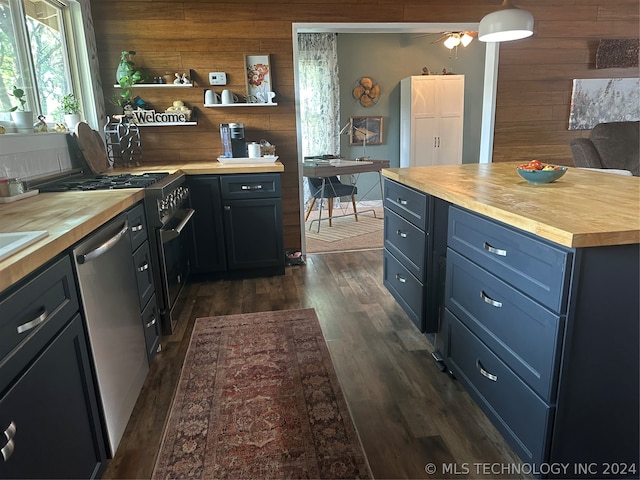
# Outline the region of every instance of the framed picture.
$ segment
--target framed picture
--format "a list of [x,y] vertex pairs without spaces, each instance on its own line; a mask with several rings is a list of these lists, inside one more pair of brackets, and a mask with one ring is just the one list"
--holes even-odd
[[376,145],[382,144],[383,140],[383,116],[357,116],[355,117],[350,117],[352,128],[350,134],[350,145]]
[[272,97],[269,92],[273,92],[272,77],[270,63],[270,54],[244,54],[244,62],[246,74],[245,79],[247,96],[251,95],[255,97],[255,102],[260,103],[268,103]]

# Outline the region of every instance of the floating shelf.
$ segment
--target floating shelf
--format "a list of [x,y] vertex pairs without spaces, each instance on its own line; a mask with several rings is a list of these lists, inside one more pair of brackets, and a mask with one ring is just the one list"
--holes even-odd
[[175,126],[194,126],[198,124],[198,123],[194,121],[191,121],[187,122],[175,122],[159,123],[155,122],[143,123],[135,123],[136,126],[141,127],[152,127]]
[[[129,88],[193,88],[194,84],[134,84]],[[115,84],[113,88],[123,88],[119,84]]]
[[232,103],[230,104],[204,104],[203,107],[210,108],[234,107],[247,107],[245,106],[254,107],[270,107],[277,106],[277,103]]

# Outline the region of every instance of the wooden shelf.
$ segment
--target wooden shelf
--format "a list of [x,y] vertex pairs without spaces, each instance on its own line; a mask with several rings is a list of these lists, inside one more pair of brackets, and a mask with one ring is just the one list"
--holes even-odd
[[176,122],[158,123],[154,122],[146,123],[134,123],[139,127],[154,127],[177,126],[194,126],[198,124],[198,123],[194,121],[190,121],[188,122]]
[[233,103],[229,104],[204,104],[203,107],[208,108],[236,107],[270,107],[277,106],[277,103]]
[[[192,88],[195,86],[192,84],[135,84],[128,88]],[[115,84],[113,88],[123,88],[119,84]]]

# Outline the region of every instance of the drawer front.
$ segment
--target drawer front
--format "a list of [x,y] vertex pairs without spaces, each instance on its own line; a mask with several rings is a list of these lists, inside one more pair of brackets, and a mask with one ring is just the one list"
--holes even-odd
[[425,260],[426,244],[426,236],[425,232],[419,229],[389,209],[385,208],[384,215],[384,245],[395,257],[399,259],[407,269],[417,277],[424,284],[426,264]]
[[556,247],[511,228],[499,224],[486,218],[452,207],[449,213],[448,246],[475,262],[535,300],[557,312],[563,312],[566,307],[567,289],[570,264],[572,257],[571,252]]
[[143,204],[139,204],[127,212],[130,231],[130,236],[132,248],[133,252],[147,239],[148,235],[146,222]]
[[147,350],[147,354],[149,361],[150,361],[157,351],[160,341],[160,320],[156,303],[156,299],[154,295],[151,300],[147,305],[141,315],[142,323],[144,331],[145,343]]
[[237,175],[224,175],[220,176],[222,199],[272,198],[281,196],[280,178],[280,174],[253,174]]
[[133,259],[136,276],[139,298],[141,308],[144,307],[154,293],[153,274],[151,262],[150,251],[148,242],[146,242],[133,254]]
[[550,402],[555,394],[555,383],[560,346],[562,318],[544,308],[486,271],[450,249],[447,258],[446,289],[446,306],[505,363],[545,400]]
[[463,384],[500,431],[508,442],[524,462],[540,464],[545,457],[548,446],[548,432],[553,410],[529,388],[475,336],[446,309],[446,320],[449,330],[449,348],[447,364],[454,374]]
[[78,299],[72,269],[70,257],[65,256],[24,284],[6,298],[0,302],[0,361],[15,348],[34,336],[44,345],[79,309]]
[[383,277],[383,283],[387,288],[420,331],[424,331],[424,313],[425,309],[424,298],[424,289],[423,284],[416,279],[390,252],[385,249],[384,252]]
[[426,194],[400,184],[396,182],[384,179],[384,206],[393,211],[417,227],[425,231],[428,231],[427,227],[428,223],[428,197]]

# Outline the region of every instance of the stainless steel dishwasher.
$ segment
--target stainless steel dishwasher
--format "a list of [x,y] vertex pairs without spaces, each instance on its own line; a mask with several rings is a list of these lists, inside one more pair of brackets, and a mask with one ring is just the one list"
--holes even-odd
[[123,213],[98,230],[75,248],[73,252],[78,274],[81,295],[104,415],[112,457],[115,453],[135,404],[149,368],[146,353],[144,334],[141,322],[136,280],[133,267],[129,228],[126,213]]

